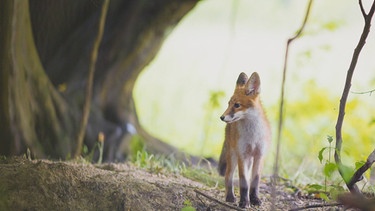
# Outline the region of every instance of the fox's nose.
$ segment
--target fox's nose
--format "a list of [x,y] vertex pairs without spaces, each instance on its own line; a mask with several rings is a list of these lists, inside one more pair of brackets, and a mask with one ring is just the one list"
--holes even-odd
[[222,116],[220,118],[223,122],[225,117],[223,116]]

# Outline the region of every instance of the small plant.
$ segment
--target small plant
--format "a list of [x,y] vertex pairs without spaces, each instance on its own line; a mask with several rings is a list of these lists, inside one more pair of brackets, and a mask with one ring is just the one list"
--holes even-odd
[[[332,161],[332,151],[336,149],[332,146],[333,138],[332,136],[328,135],[327,138],[329,145],[328,147],[324,147],[320,150],[318,154],[318,158],[321,164],[323,164],[323,160],[324,158],[323,154],[327,149],[328,151],[328,157],[325,161],[323,170],[324,178],[324,186],[322,186],[318,184],[309,185],[308,190],[308,192],[315,192],[319,194],[319,198],[321,198],[327,201],[329,200],[327,194],[331,193],[332,188],[329,188],[333,186],[331,184],[328,188],[327,182],[328,184],[328,178],[331,178],[334,172],[338,169],[336,163]],[[336,190],[337,186],[335,186]]]
[[102,163],[103,154],[104,144],[105,137],[103,132],[100,132],[98,135],[98,144],[99,154],[99,158],[97,163],[100,164]]
[[140,136],[136,134],[131,137],[130,144],[129,149],[130,147],[130,156],[133,161],[137,160],[139,155],[137,154],[140,152],[145,151],[145,146],[144,141],[141,136]]
[[[339,170],[339,167],[342,172],[343,172],[344,178],[343,176],[344,181],[348,181],[349,181],[353,174],[355,169],[349,167],[344,165],[339,166],[335,163],[337,162],[332,161],[333,152],[335,152],[336,148],[332,146],[333,138],[333,137],[328,135],[327,138],[329,145],[328,147],[324,147],[320,150],[318,154],[318,158],[321,164],[323,164],[324,157],[323,155],[326,150],[328,150],[328,157],[325,161],[323,171],[324,176],[325,180],[324,182],[324,186],[319,185],[317,184],[311,185],[308,189],[315,192],[319,192],[321,198],[325,200],[329,199],[327,195],[327,194],[332,195],[336,195],[341,192],[344,191],[343,185],[342,184],[343,180],[340,179],[337,183],[338,184],[332,184],[328,185],[328,178],[332,178],[333,174]],[[356,168],[359,168],[363,162],[357,162],[356,164]]]
[[331,161],[332,154],[331,156],[331,151],[336,149],[333,146],[332,148],[333,137],[329,135],[327,137],[328,144],[329,142],[329,147],[324,147],[319,151],[318,158],[321,164],[322,164],[323,160],[323,152],[326,150],[328,150],[328,154],[329,152],[328,158],[325,162],[323,171],[325,179],[324,190],[326,193],[327,189],[327,178],[330,178],[335,171],[337,170],[337,164]]
[[185,200],[183,204],[184,204],[184,207],[180,210],[183,211],[195,211],[196,210],[192,205],[191,201],[189,200]]
[[[79,160],[90,163],[93,163],[94,161],[94,154],[96,149],[98,148],[99,152],[99,157],[97,163],[97,164],[101,164],[102,163],[104,147],[104,143],[105,137],[103,132],[99,132],[98,136],[97,141],[94,146],[90,151],[89,148],[87,145],[83,145],[82,148],[82,154],[81,152],[82,157],[77,160]],[[69,158],[68,156],[67,159],[70,159],[71,156],[69,154]]]

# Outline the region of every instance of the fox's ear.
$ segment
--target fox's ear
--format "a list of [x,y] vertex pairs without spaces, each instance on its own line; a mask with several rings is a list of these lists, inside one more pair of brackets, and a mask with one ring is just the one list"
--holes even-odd
[[238,78],[236,83],[236,87],[243,87],[246,83],[248,80],[248,76],[243,72],[241,72]]
[[246,95],[256,95],[260,93],[260,78],[257,72],[254,72],[250,77],[246,84]]

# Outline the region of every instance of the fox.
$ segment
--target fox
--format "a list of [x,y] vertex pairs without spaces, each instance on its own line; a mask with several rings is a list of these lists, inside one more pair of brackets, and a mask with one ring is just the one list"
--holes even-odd
[[236,203],[233,184],[233,175],[238,165],[239,179],[240,197],[239,206],[242,208],[247,208],[251,205],[260,206],[262,201],[259,198],[259,186],[263,164],[264,155],[271,142],[271,134],[270,125],[263,108],[260,98],[260,78],[257,72],[252,73],[250,78],[243,72],[238,76],[234,93],[228,103],[228,107],[220,118],[220,119],[226,123],[225,132],[225,138],[219,160],[218,171],[221,176],[225,176],[225,180],[226,202]]

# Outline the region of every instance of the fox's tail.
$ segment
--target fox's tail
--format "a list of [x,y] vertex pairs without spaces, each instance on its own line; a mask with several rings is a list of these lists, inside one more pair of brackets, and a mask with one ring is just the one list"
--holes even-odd
[[219,159],[218,170],[219,174],[222,176],[224,176],[226,171],[227,166],[226,155],[227,148],[225,142],[224,142],[221,154]]

